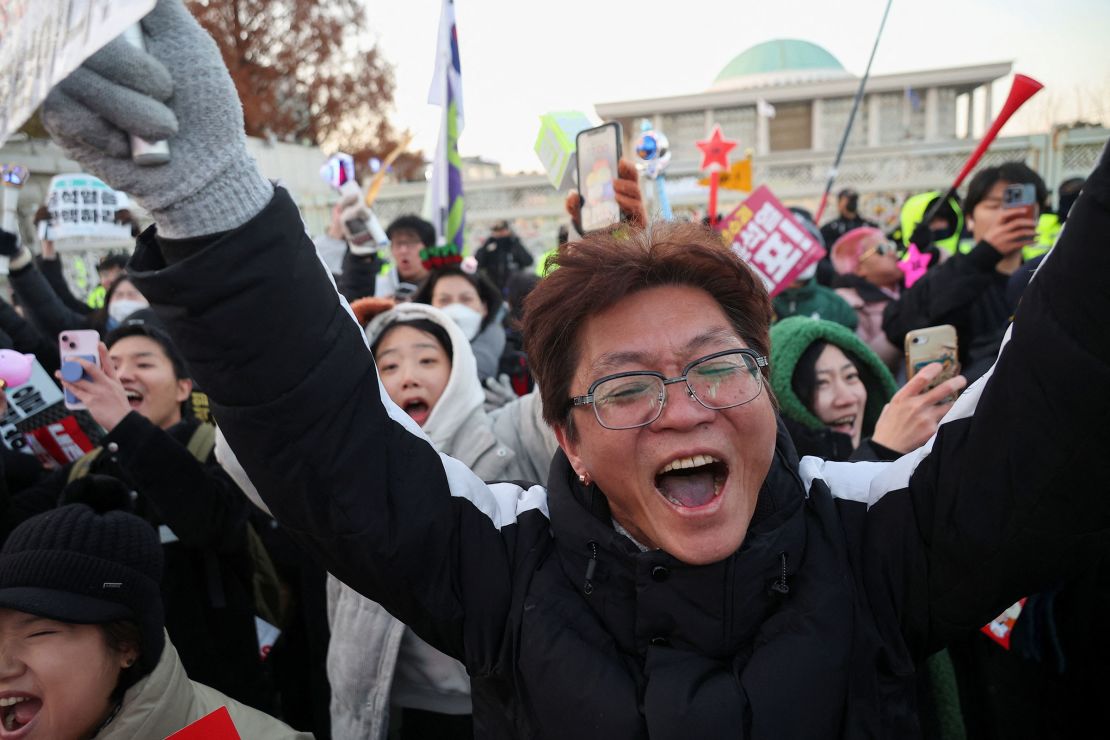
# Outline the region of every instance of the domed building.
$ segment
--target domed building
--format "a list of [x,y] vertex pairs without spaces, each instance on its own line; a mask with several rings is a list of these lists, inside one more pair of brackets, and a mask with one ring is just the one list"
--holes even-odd
[[[695,143],[719,123],[726,137],[740,141],[738,153],[750,149],[754,155],[755,181],[769,184],[782,198],[808,202],[819,194],[848,119],[859,81],[830,51],[812,42],[796,39],[776,39],[756,44],[733,57],[703,91],[671,97],[598,103],[595,112],[604,120],[621,120],[630,144],[644,118],[668,135],[673,155],[669,177],[675,181],[674,203],[701,202],[704,197],[698,189],[685,188],[681,177],[694,178],[701,158]],[[1011,73],[1011,62],[871,76],[853,127],[838,183],[855,186],[863,192],[932,188],[949,182],[965,156],[957,131],[983,131],[991,119],[991,84]],[[958,126],[958,101],[959,105],[964,121]]]
[[[691,162],[698,157],[695,141],[703,137],[718,122],[726,134],[759,155],[777,152],[835,150],[846,123],[860,78],[846,70],[831,52],[812,42],[794,39],[774,39],[748,48],[727,63],[705,91],[672,97],[596,104],[597,115],[607,120],[616,119],[632,123],[646,117],[669,136],[676,161]],[[985,108],[990,109],[990,84],[1012,72],[1010,62],[871,76],[848,146],[877,146],[956,139],[956,100],[961,96],[971,97],[982,87],[987,98]],[[639,125],[625,125],[634,135]],[[757,115],[760,101],[766,115]]]
[[777,86],[827,80],[852,78],[835,56],[819,45],[804,40],[778,39],[757,44],[734,57],[719,73],[711,86],[710,90],[730,90]]
[[[678,96],[600,103],[595,106],[598,119],[621,121],[628,154],[645,118],[668,136],[673,154],[666,181],[669,201],[680,218],[705,212],[708,190],[699,184],[700,153],[695,143],[719,123],[728,138],[740,140],[732,161],[752,150],[754,185],[768,185],[784,203],[816,209],[859,85],[859,75],[849,70],[829,50],[803,39],[776,39],[754,45],[735,56],[698,90]],[[995,63],[871,76],[838,175],[835,187],[854,186],[860,193],[861,214],[887,228],[894,228],[902,204],[909,195],[949,186],[992,119],[992,85],[1011,74],[1011,62]],[[508,218],[518,236],[538,256],[555,245],[558,226],[566,223],[565,193],[553,188],[546,174],[521,174],[479,178],[469,172],[465,173],[467,244],[481,245],[494,222]],[[1071,175],[1086,176],[1107,138],[1104,128],[998,138],[979,166],[1024,159],[1052,185]],[[386,185],[374,206],[383,223],[402,213],[421,212],[426,188],[421,182]],[[747,195],[739,191],[720,190],[719,212],[726,214]],[[652,201],[656,190],[645,182],[644,196]],[[835,204],[825,212],[824,221],[835,216]],[[994,93],[1006,95],[1000,83]]]

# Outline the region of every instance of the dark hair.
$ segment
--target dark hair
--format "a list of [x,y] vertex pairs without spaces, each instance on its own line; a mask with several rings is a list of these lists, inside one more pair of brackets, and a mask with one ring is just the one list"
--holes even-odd
[[524,330],[526,353],[541,392],[544,418],[550,425],[565,424],[569,435],[575,433],[570,423],[570,387],[579,359],[578,333],[586,320],[633,294],[651,288],[667,286],[688,286],[704,290],[718,303],[734,329],[749,346],[764,355],[768,353],[771,305],[764,285],[743,262],[726,247],[716,231],[696,224],[661,222],[646,229],[627,226],[613,230],[593,232],[578,241],[563,245],[548,263],[558,266],[546,275],[525,301]]
[[[134,284],[130,279],[129,275],[125,273],[115,277],[106,290],[105,294],[104,305],[106,309],[115,292],[122,283],[127,282]],[[102,265],[98,265],[98,270],[101,269]],[[124,264],[126,264],[126,258]]]
[[497,288],[485,275],[467,273],[457,266],[453,265],[435,269],[429,274],[413,297],[413,302],[431,305],[436,283],[444,277],[461,277],[467,280],[475,289],[487,312],[481,324],[481,330],[485,329],[490,323],[496,319],[502,303],[501,295]]
[[507,287],[507,300],[509,305],[511,318],[516,321],[523,320],[524,302],[527,297],[538,284],[540,280],[539,276],[532,273],[519,271],[509,276]]
[[[103,331],[108,326],[109,320],[109,305],[114,294],[120,285],[124,282],[131,282],[128,274],[125,272],[113,279],[105,291],[103,305],[95,311],[93,313],[90,318],[90,323],[94,326],[99,328]],[[122,266],[126,266],[126,257],[124,257],[124,261]],[[98,272],[101,268],[101,264],[98,264]]]
[[[113,652],[119,654],[131,649],[136,650],[136,658],[139,658],[142,642],[142,632],[137,623],[127,620],[98,624],[108,649]],[[136,659],[133,664],[122,669],[117,685],[113,691],[111,697],[116,702],[122,700],[124,693],[145,675],[142,662]]]
[[379,346],[390,333],[401,327],[409,327],[427,333],[437,340],[453,364],[453,345],[446,329],[438,323],[425,318],[392,321],[385,326],[374,339],[371,346],[371,353],[376,355]]
[[110,252],[99,260],[96,268],[98,273],[108,269],[125,269],[129,259],[127,254],[120,252]]
[[1047,189],[1043,180],[1035,171],[1023,162],[1017,161],[1010,161],[997,166],[985,168],[976,173],[968,185],[967,197],[964,202],[964,211],[969,217],[973,216],[974,209],[987,195],[997,182],[1002,181],[1012,184],[1033,184],[1036,191],[1035,199],[1037,204],[1043,204],[1047,196]]
[[392,240],[396,231],[405,230],[415,232],[425,247],[434,246],[436,238],[435,229],[431,223],[413,214],[407,214],[399,217],[389,224],[386,230],[387,237]]
[[799,357],[791,379],[791,387],[794,393],[810,412],[816,416],[813,404],[816,393],[817,379],[816,365],[820,355],[828,346],[836,346],[859,372],[864,367],[859,358],[849,351],[837,345],[833,345],[824,339],[818,339],[809,345]]
[[50,217],[50,213],[48,207],[45,205],[41,205],[35,212],[33,219],[34,226],[36,226],[43,221],[49,221]]
[[126,338],[139,336],[148,338],[158,343],[173,367],[176,380],[190,379],[190,374],[185,363],[184,359],[170,337],[166,332],[143,321],[127,321],[109,334],[104,342],[109,349],[119,341]]

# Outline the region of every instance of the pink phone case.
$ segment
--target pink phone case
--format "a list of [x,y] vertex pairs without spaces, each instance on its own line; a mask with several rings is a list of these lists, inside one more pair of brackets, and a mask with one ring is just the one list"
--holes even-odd
[[[63,377],[65,377],[67,360],[71,361],[80,358],[100,366],[99,349],[100,336],[98,332],[93,330],[68,330],[59,333],[59,350],[62,367]],[[65,394],[65,406],[72,410],[80,410],[85,408],[84,404],[67,390]]]

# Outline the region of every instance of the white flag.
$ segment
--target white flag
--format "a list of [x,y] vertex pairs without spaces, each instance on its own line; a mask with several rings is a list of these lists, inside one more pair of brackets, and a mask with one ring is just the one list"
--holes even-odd
[[757,112],[759,116],[771,119],[775,118],[776,114],[775,107],[762,98],[759,98],[757,102]]

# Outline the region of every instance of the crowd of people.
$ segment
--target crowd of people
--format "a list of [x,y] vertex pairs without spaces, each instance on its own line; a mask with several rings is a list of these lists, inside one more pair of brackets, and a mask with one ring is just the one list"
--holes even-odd
[[[49,469],[25,451],[0,447],[0,738],[164,738],[223,705],[243,738],[594,738],[685,737],[1068,738],[1099,722],[1110,644],[1101,625],[1110,514],[1094,461],[1106,446],[1110,352],[1104,272],[1110,252],[1110,153],[1085,182],[1061,184],[1055,210],[1040,176],[1021,161],[979,169],[965,192],[920,224],[939,192],[910,197],[892,234],[861,217],[858,192],[842,190],[834,219],[820,226],[803,207],[790,211],[827,253],[775,297],[707,224],[648,217],[633,164],[622,160],[615,188],[623,222],[600,232],[562,231],[557,248],[537,260],[502,221],[469,257],[437,243],[434,225],[411,213],[387,225],[388,246],[349,232],[350,199],[336,203],[327,232],[310,239],[290,193],[263,178],[246,153],[239,101],[215,45],[178,0],[160,0],[144,22],[149,52],[115,41],[85,63],[104,83],[96,98],[59,86],[43,106],[44,126],[73,159],[146,209],[154,223],[141,233],[130,211],[116,213],[137,239],[132,255],[106,255],[89,296],[74,296],[40,208],[36,241],[0,231],[0,255],[10,258],[9,295],[0,304],[0,348],[32,354],[102,431],[92,450]],[[956,328],[959,374],[906,362],[907,335],[944,324]],[[152,168],[130,162],[126,135],[171,139],[172,161]],[[103,337],[96,359],[72,359],[59,350],[58,334],[90,328]],[[1030,184],[1054,229],[1002,204],[1006,186]],[[910,281],[902,265],[911,240],[930,258],[927,271]],[[568,221],[577,229],[581,199],[567,196]]]

